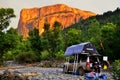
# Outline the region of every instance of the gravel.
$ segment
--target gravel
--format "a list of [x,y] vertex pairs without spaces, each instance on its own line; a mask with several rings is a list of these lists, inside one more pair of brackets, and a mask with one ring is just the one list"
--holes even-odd
[[[21,72],[21,73],[25,75],[29,75],[31,73],[36,73],[37,75],[27,77],[30,79],[28,80],[84,80],[84,76],[75,75],[71,74],[67,74],[63,73],[63,72],[62,68],[48,68],[34,67],[20,66],[18,67],[12,68],[12,70]],[[110,72],[106,71],[102,71],[101,74],[106,74],[108,79],[109,80],[113,80],[110,74]],[[0,70],[0,73],[3,73],[4,70]]]
[[33,72],[37,72],[39,75],[35,76],[31,76],[30,75],[29,80],[83,80],[83,77],[85,76],[80,76],[69,74],[64,74],[62,69],[60,68],[46,68],[32,67],[26,67],[23,69],[15,69],[24,74],[28,74]]

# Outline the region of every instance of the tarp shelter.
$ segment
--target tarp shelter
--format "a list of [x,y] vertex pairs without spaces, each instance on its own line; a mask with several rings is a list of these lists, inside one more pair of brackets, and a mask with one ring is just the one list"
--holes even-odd
[[96,49],[94,45],[89,42],[84,42],[86,43],[83,43],[75,45],[69,46],[66,50],[64,55],[67,56],[73,55],[76,54],[87,53],[93,55],[99,55],[99,54]]

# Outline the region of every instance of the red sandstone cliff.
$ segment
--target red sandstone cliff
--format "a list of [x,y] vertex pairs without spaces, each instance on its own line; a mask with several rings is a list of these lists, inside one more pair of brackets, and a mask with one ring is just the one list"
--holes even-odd
[[53,24],[56,21],[60,22],[64,28],[69,26],[74,23],[77,23],[81,18],[84,19],[85,19],[91,16],[95,16],[97,14],[92,13],[92,12],[80,10],[75,8],[68,7],[67,5],[61,4],[57,4],[55,5],[47,6],[39,8],[26,9],[22,9],[20,15],[20,17],[18,27],[18,32],[24,36],[24,37],[28,37],[28,33],[30,29],[35,28],[39,29],[40,34],[44,31],[43,27],[45,22],[51,23],[50,24],[51,29]]

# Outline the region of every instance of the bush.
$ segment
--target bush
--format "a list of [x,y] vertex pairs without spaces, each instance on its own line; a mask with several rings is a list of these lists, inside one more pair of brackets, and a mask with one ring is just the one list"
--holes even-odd
[[41,52],[41,60],[49,60],[50,59],[48,51],[45,51]]
[[112,75],[115,80],[120,80],[120,60],[115,60],[112,64],[112,68],[111,69],[112,71]]
[[64,51],[60,50],[62,51],[60,51],[55,54],[56,58],[56,59],[61,60],[65,60]]
[[3,55],[3,59],[6,60],[14,60],[14,56],[11,51],[9,51]]
[[16,60],[20,63],[31,63],[36,61],[36,55],[32,52],[21,52],[23,53],[19,53],[16,57]]

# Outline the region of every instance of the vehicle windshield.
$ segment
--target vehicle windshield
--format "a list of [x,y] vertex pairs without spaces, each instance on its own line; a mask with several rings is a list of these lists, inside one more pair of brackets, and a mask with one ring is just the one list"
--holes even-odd
[[[78,59],[75,59],[75,56],[70,56],[69,59],[69,63],[74,63],[74,60],[78,62],[79,64],[80,60],[82,62],[86,62],[87,60],[88,55],[86,54],[79,54],[78,57]],[[91,63],[98,62],[98,60],[97,56],[89,56],[90,62]]]

